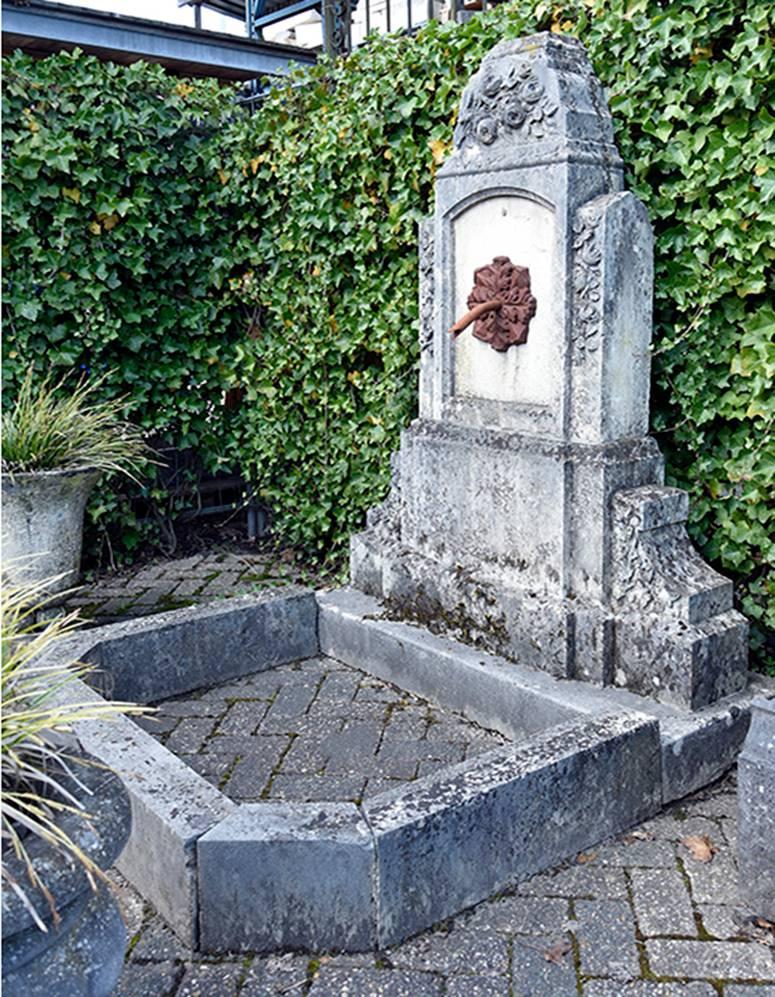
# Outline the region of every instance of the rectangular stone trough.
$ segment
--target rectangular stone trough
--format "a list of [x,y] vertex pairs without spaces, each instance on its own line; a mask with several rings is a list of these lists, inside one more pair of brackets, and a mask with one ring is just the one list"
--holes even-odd
[[147,703],[214,686],[322,654],[453,711],[502,736],[494,748],[387,791],[351,802],[234,801],[130,718],[80,724],[77,731],[86,749],[120,773],[132,797],[133,831],[118,866],[186,943],[206,951],[360,951],[392,945],[647,818],[663,805],[713,780],[733,763],[748,726],[751,691],[694,713],[618,690],[596,688],[520,666],[410,625],[384,619],[375,600],[349,589],[316,594],[296,589],[235,599],[86,631],[62,643],[56,655],[96,666],[92,689],[81,684],[62,694],[73,700],[99,696]]

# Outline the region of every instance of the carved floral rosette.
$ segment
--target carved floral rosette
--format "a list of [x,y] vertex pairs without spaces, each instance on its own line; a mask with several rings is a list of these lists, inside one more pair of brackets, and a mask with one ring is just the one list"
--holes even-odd
[[526,343],[530,321],[536,314],[537,302],[530,289],[530,274],[528,268],[513,264],[508,257],[498,256],[489,264],[475,270],[475,282],[467,302],[469,308],[473,309],[478,305],[494,300],[500,302],[499,308],[487,312],[476,319],[473,334],[478,340],[490,344],[497,352],[505,352],[509,347]]
[[503,133],[518,133],[531,139],[542,139],[551,129],[558,106],[549,99],[544,87],[529,63],[522,62],[512,66],[504,73],[498,73],[490,67],[484,67],[481,75],[464,93],[454,137],[456,148],[468,142],[489,146]]

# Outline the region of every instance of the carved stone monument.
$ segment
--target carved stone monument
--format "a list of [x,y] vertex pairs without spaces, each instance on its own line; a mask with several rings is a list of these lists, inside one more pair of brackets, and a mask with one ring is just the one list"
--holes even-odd
[[455,133],[455,150],[437,175],[435,212],[420,232],[420,416],[404,433],[388,500],[369,514],[367,529],[351,541],[352,585],[387,602],[395,611],[509,658],[570,678],[623,687],[695,709],[743,689],[746,682],[746,622],[732,607],[732,584],[704,563],[686,536],[687,494],[663,485],[663,458],[648,431],[652,280],[652,235],[645,208],[623,185],[622,167],[604,94],[579,41],[550,33],[496,45],[465,90]]

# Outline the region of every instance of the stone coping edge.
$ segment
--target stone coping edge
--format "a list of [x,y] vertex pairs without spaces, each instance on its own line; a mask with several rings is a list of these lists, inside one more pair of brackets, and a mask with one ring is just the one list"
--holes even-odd
[[[277,820],[294,827],[319,814],[324,864],[335,884],[340,859],[347,870],[370,868],[368,883],[382,883],[379,897],[369,885],[372,916],[354,922],[330,948],[384,945],[409,935],[509,884],[639,822],[667,799],[683,795],[694,755],[703,762],[702,776],[720,766],[707,755],[720,738],[725,752],[722,772],[731,746],[746,735],[750,695],[733,697],[736,702],[692,715],[618,690],[600,690],[521,667],[409,625],[380,619],[377,601],[348,589],[316,594],[296,589],[226,600],[84,631],[63,641],[48,655],[64,663],[81,659],[106,669],[105,645],[120,649],[123,639],[177,640],[180,624],[203,646],[214,639],[218,654],[200,654],[198,678],[192,687],[188,673],[178,676],[183,686],[146,697],[161,698],[321,652],[465,713],[472,719],[512,736],[522,723],[532,737],[367,801],[360,809],[351,804],[236,804],[128,718],[80,722],[76,730],[83,747],[119,773],[130,793],[134,831],[117,865],[189,946],[218,946],[218,932],[202,908],[202,895],[210,905],[211,880],[201,864],[208,848],[224,847],[224,826],[254,819],[252,810],[276,819],[266,849],[277,839]],[[461,869],[426,870],[433,857],[432,839],[458,840],[464,853],[466,841],[479,842],[463,865],[499,867],[494,858],[482,863],[475,848],[497,848],[502,836],[486,829],[505,825],[523,829],[547,790],[533,770],[500,782],[474,801],[458,799],[441,814],[413,812],[418,794],[455,792],[482,765],[515,765],[567,728],[576,736],[602,723],[608,732],[599,743],[619,744],[626,758],[630,744],[660,743],[661,761],[633,768],[639,799],[629,798],[629,810],[597,821],[600,800],[589,814],[593,829],[580,845],[564,831],[565,848],[552,841],[535,857],[527,834],[519,847],[526,850],[509,872],[454,890]],[[279,943],[276,927],[262,936],[267,946],[321,948],[318,929],[309,929],[306,944],[292,923]],[[600,749],[569,752],[562,765],[595,772]],[[100,694],[82,682],[74,682],[59,695],[70,702],[96,700]],[[550,793],[557,806],[535,822],[535,835],[540,838],[570,800]],[[147,646],[139,656],[124,644],[123,667],[136,671],[155,658]],[[225,633],[239,655],[230,669],[222,648]],[[646,768],[663,788],[637,784],[640,768]],[[386,817],[397,808],[415,815],[397,824]],[[229,947],[244,946],[244,928],[235,928]],[[518,847],[513,831],[503,854],[516,855]],[[404,862],[417,873],[399,885]],[[762,681],[754,691],[775,692],[775,684]],[[616,723],[635,724],[635,729],[613,734]],[[437,886],[422,894],[420,875]],[[248,670],[240,662],[246,647],[252,652]],[[616,799],[621,780],[617,774],[609,795]],[[357,903],[365,904],[366,888],[362,879]],[[446,890],[451,906],[438,907]],[[199,618],[209,626],[190,628]],[[341,824],[347,811],[355,822]],[[336,925],[336,909],[326,923]],[[348,871],[346,883],[357,881]],[[251,947],[259,949],[255,933]]]
[[390,620],[378,600],[354,589],[345,588],[317,594],[319,609],[318,628],[321,652],[422,696],[457,709],[473,720],[511,737],[575,717],[597,716],[621,710],[637,712],[658,720],[660,733],[664,804],[677,800],[718,779],[736,760],[748,730],[752,699],[758,694],[775,696],[775,680],[751,673],[747,689],[696,712],[613,687],[598,687],[585,682],[559,678],[434,634],[414,624]]
[[529,739],[446,768],[404,787],[375,796],[361,804],[245,804],[199,838],[197,845],[200,901],[201,948],[207,952],[256,950],[357,951],[380,949],[398,942],[656,813],[661,807],[658,728],[655,720],[631,713],[576,720]]
[[[318,653],[316,602],[312,592],[295,588],[289,591],[234,598],[86,630],[62,641],[46,655],[46,662],[63,664],[81,660],[102,671],[97,689],[112,692],[115,698],[145,702],[187,692],[193,687],[188,675],[178,671],[179,687],[170,689],[170,678],[176,671],[160,672],[154,653],[162,654],[168,662],[173,661],[172,645],[181,633],[198,642],[194,688],[219,683],[246,673],[242,654],[248,650],[252,672]],[[133,832],[116,865],[189,947],[198,947],[199,905],[196,878],[196,841],[203,833],[239,807],[128,717],[77,723],[75,731],[84,748],[118,773],[130,793]],[[98,690],[77,679],[59,690],[60,702],[91,702],[102,698]],[[162,676],[158,693],[152,686],[154,676]],[[105,647],[118,659],[109,662]],[[229,653],[235,658],[230,668]]]

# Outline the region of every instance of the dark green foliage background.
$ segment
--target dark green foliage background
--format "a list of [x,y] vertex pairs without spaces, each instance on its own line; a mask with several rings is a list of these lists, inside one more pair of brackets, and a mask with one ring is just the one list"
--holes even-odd
[[[668,459],[670,480],[692,492],[692,534],[707,556],[737,580],[743,610],[756,621],[756,648],[775,623],[773,393],[775,315],[765,282],[772,260],[773,187],[772,46],[767,34],[770,4],[753,0],[695,0],[677,3],[580,0],[560,7],[542,3],[502,6],[461,26],[431,24],[417,36],[376,39],[345,61],[320,65],[275,88],[251,117],[234,110],[231,93],[208,82],[181,83],[152,66],[120,68],[65,54],[36,64],[16,55],[5,66],[7,389],[31,361],[40,369],[110,368],[112,392],[129,391],[128,415],[175,442],[196,446],[211,467],[243,467],[275,510],[278,532],[319,555],[335,555],[388,485],[388,455],[415,409],[417,221],[431,209],[434,168],[448,150],[461,89],[484,53],[501,38],[550,28],[580,35],[608,92],[629,186],[646,202],[657,236],[653,424]],[[92,509],[93,520],[127,547],[137,535],[126,509],[108,488]],[[244,389],[237,412],[222,406],[222,391],[231,385]],[[89,230],[101,218],[118,218],[109,229]]]
[[[56,378],[107,375],[105,390],[110,397],[127,393],[127,416],[172,444],[199,447],[212,465],[235,460],[237,435],[224,429],[220,395],[228,384],[227,363],[242,336],[238,310],[224,293],[224,280],[233,268],[234,224],[217,172],[219,127],[233,111],[230,94],[209,80],[189,86],[154,66],[119,67],[77,54],[63,54],[38,62],[18,54],[4,61],[3,150],[4,391],[11,394],[30,363],[42,377],[51,369]],[[128,506],[128,483],[117,478],[95,496],[89,513],[100,537],[111,536],[117,553],[133,550],[141,534]]]

